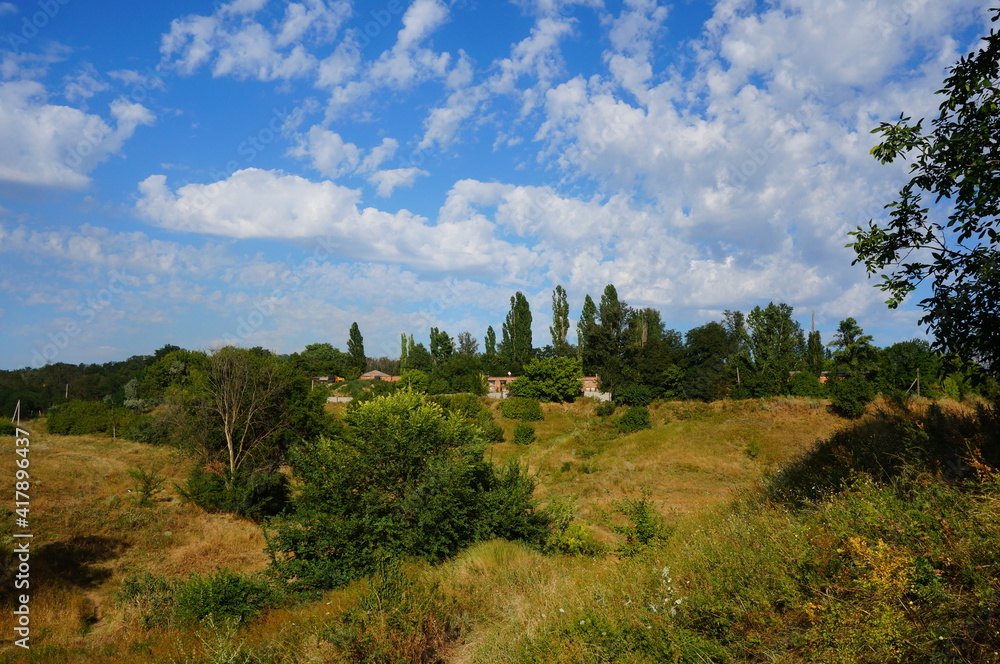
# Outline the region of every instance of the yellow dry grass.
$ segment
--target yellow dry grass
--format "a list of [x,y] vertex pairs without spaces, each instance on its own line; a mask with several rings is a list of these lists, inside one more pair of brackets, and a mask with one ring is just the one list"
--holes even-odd
[[[57,645],[81,656],[62,661],[117,662],[121,652],[131,649],[137,661],[165,661],[205,648],[200,636],[183,629],[143,630],[113,599],[124,578],[141,572],[170,577],[209,572],[220,567],[248,573],[265,568],[267,560],[259,527],[226,515],[210,514],[183,502],[171,482],[182,483],[191,464],[171,449],[94,436],[55,436],[32,432],[32,522],[34,546],[64,559],[58,564],[38,564],[38,587],[33,586],[33,643]],[[595,415],[593,401],[544,405],[545,421],[534,423],[538,440],[527,447],[507,442],[492,446],[488,453],[496,463],[517,458],[538,478],[537,496],[544,502],[554,498],[575,499],[579,518],[590,524],[602,541],[613,543],[614,505],[647,490],[658,509],[676,524],[721,504],[844,424],[822,402],[796,399],[707,404],[667,403],[650,408],[655,428],[622,437]],[[474,620],[466,640],[451,653],[450,661],[463,662],[543,626],[562,608],[567,611],[594,601],[594,593],[627,571],[614,557],[550,557],[516,544],[498,541],[478,544],[446,564],[421,571],[459,601]],[[328,645],[314,636],[356,600],[356,588],[348,587],[314,601],[274,610],[239,635],[251,648],[289,644],[308,661],[327,661]],[[169,480],[155,507],[139,508],[131,498],[129,468],[157,466]],[[10,603],[0,606],[0,661],[10,649]],[[12,446],[0,447],[0,467],[12,468]],[[511,441],[514,422],[495,415]],[[346,405],[329,403],[327,411],[341,413]],[[0,538],[8,542],[9,525]]]

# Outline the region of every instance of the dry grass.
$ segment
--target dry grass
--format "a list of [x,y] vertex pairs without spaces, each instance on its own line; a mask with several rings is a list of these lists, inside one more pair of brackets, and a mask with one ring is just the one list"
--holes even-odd
[[[33,587],[33,645],[58,644],[67,655],[59,661],[118,662],[128,650],[134,661],[168,661],[205,648],[198,635],[182,629],[143,630],[112,599],[124,578],[142,571],[169,578],[209,572],[219,567],[250,573],[266,567],[263,538],[257,525],[230,516],[209,514],[183,502],[171,482],[182,483],[191,464],[170,449],[93,436],[68,437],[33,434],[32,527],[36,551],[47,547],[54,564],[38,562],[38,587]],[[534,423],[537,439],[532,445],[497,444],[488,453],[496,463],[517,457],[539,478],[538,498],[574,498],[581,519],[589,523],[602,541],[613,543],[614,505],[647,490],[660,511],[678,525],[723,503],[843,424],[822,402],[792,399],[712,404],[668,403],[650,409],[655,428],[620,437],[609,424],[596,417],[592,401],[544,405],[545,421]],[[458,600],[471,623],[465,641],[456,647],[449,661],[466,662],[544,627],[562,609],[575,612],[593,602],[608,584],[625,588],[620,576],[631,572],[613,557],[547,557],[516,544],[498,541],[479,544],[444,565],[421,572]],[[328,661],[328,646],[316,635],[357,600],[356,588],[350,587],[300,605],[275,609],[239,635],[249,648],[297,652],[295,661]],[[139,465],[159,467],[168,481],[153,508],[138,508],[128,491],[133,482],[127,471]],[[4,605],[0,624],[0,662],[10,650],[10,612]],[[12,467],[12,449],[5,445],[0,452],[0,467]],[[514,422],[495,415],[511,441]],[[328,404],[327,411],[342,414],[345,404]],[[0,528],[0,539],[10,532]]]

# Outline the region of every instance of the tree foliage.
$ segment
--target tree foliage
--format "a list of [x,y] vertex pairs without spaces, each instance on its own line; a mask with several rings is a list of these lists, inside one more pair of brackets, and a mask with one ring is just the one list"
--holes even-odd
[[556,285],[552,297],[553,325],[549,328],[552,341],[552,349],[557,356],[564,356],[569,354],[570,348],[567,338],[570,326],[569,319],[569,308],[566,290],[560,285]]
[[[890,296],[887,303],[893,309],[922,284],[928,284],[931,294],[918,303],[925,312],[920,320],[934,333],[937,349],[979,360],[994,376],[1000,371],[1000,235],[1000,90],[1000,33],[992,29],[978,50],[962,58],[951,69],[940,92],[944,97],[937,116],[925,130],[923,118],[915,122],[901,114],[898,122],[885,122],[873,131],[884,139],[871,152],[882,164],[904,159],[910,161],[910,179],[886,207],[890,211],[888,221],[855,230],[852,247],[870,274],[883,273],[880,288]],[[994,22],[1000,17],[1000,9],[992,9]]]
[[510,300],[510,310],[502,327],[502,340],[499,351],[502,360],[509,371],[518,376],[534,355],[532,343],[532,316],[529,303],[523,293],[519,291]]
[[833,353],[833,358],[835,365],[838,369],[854,373],[863,373],[873,368],[877,354],[877,349],[872,343],[874,337],[865,334],[854,318],[850,317],[841,321],[832,341],[829,346],[835,349]]
[[567,357],[554,357],[533,360],[525,368],[521,376],[509,385],[510,394],[548,402],[571,402],[580,394],[582,386],[582,366],[579,359]]
[[351,364],[355,372],[354,377],[365,372],[367,363],[363,339],[359,328],[357,322],[353,322],[349,332],[348,350],[351,360]]
[[477,541],[500,537],[541,544],[547,534],[547,516],[535,510],[533,481],[515,464],[499,468],[483,459],[482,435],[476,424],[445,411],[422,395],[406,391],[358,404],[344,415],[345,428],[339,435],[302,444],[292,455],[293,467],[303,486],[290,517],[272,521],[268,535],[273,564],[278,573],[305,588],[327,588],[374,572],[385,563],[407,555],[438,561]]

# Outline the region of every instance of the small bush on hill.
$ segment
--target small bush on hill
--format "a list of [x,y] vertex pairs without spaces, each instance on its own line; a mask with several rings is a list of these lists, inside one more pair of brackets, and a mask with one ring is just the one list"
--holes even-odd
[[539,421],[544,419],[540,404],[537,400],[524,397],[519,397],[513,396],[501,401],[500,408],[501,412],[506,419],[515,419],[523,421]]
[[87,401],[73,400],[52,409],[49,414],[48,421],[48,433],[63,435],[82,435],[102,433],[107,433],[111,432],[112,418],[111,408],[105,403],[98,401]]
[[625,526],[619,526],[615,528],[616,532],[625,536],[625,540],[619,548],[619,552],[626,557],[634,556],[665,540],[669,534],[663,518],[655,509],[648,493],[644,491],[639,499],[625,499],[616,506],[616,512],[625,516],[629,523]]
[[535,441],[535,430],[533,426],[525,422],[517,422],[515,425],[513,434],[514,442],[520,445],[528,445]]
[[613,401],[603,401],[598,404],[595,411],[598,416],[604,418],[613,415],[617,407]]
[[614,398],[616,404],[635,407],[644,407],[649,405],[655,398],[654,392],[649,386],[632,383],[629,383],[616,390]]
[[395,565],[369,579],[355,606],[339,616],[323,636],[336,650],[336,662],[366,664],[376,662],[399,664],[426,664],[432,662],[442,662],[445,652],[458,638],[464,629],[455,600],[443,594],[436,585],[407,578]]
[[616,429],[621,433],[626,434],[635,432],[652,427],[649,412],[645,407],[631,407],[615,421]]
[[854,375],[835,381],[830,390],[832,397],[833,408],[842,415],[855,420],[865,414],[867,405],[873,401],[876,395],[873,384],[864,377]]
[[257,520],[280,514],[286,508],[290,493],[290,485],[286,476],[277,472],[258,471],[248,476],[241,476],[234,486],[227,487],[224,477],[197,464],[189,473],[185,485],[176,487],[187,500],[210,512],[229,512]]
[[789,384],[789,391],[792,396],[819,398],[826,396],[826,387],[820,382],[817,376],[808,372],[802,371],[796,373],[792,378]]
[[224,568],[207,575],[192,575],[177,589],[175,597],[177,617],[182,621],[197,622],[208,619],[218,622],[232,621],[238,624],[249,622],[281,600],[280,592],[266,579],[238,574]]

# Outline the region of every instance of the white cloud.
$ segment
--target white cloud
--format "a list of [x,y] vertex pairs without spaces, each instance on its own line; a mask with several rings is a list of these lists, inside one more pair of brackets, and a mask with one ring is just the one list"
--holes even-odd
[[138,126],[153,124],[154,115],[142,105],[120,100],[113,101],[109,109],[117,125],[113,128],[100,117],[66,106],[48,104],[45,89],[41,84],[28,80],[0,84],[0,181],[20,184],[69,188],[82,188],[90,182],[88,174],[100,163],[119,151]]
[[[263,81],[286,80],[315,74],[320,64],[306,46],[331,42],[350,13],[349,3],[344,0],[328,3],[318,0],[286,4],[285,16],[273,32],[252,17],[264,8],[266,2],[259,0],[237,0],[221,7],[212,16],[190,15],[172,21],[169,33],[162,35],[160,51],[164,62],[184,74],[191,74],[211,61],[213,77],[230,76],[240,79],[252,78]],[[324,76],[329,77],[330,71],[327,66]]]
[[18,13],[18,8],[13,4],[9,2],[0,2],[0,16]]
[[395,189],[399,187],[408,187],[412,186],[417,177],[429,175],[427,171],[413,167],[376,171],[369,176],[369,181],[377,186],[377,194],[381,197],[390,197]]
[[480,270],[484,273],[510,273],[533,259],[528,249],[513,246],[496,238],[494,225],[482,219],[456,220],[430,225],[424,219],[405,210],[392,214],[372,208],[359,209],[360,192],[327,181],[314,183],[297,176],[255,169],[237,171],[226,180],[207,185],[189,184],[171,192],[163,175],[152,175],[139,184],[140,196],[135,208],[140,216],[168,229],[238,238],[310,239],[329,244],[355,258],[405,264],[432,270]]
[[299,144],[288,153],[299,158],[311,157],[311,166],[327,177],[336,178],[356,170],[360,162],[361,152],[357,146],[344,140],[339,134],[325,129],[319,126],[313,126],[306,137],[300,137]]
[[67,76],[63,95],[71,102],[79,102],[91,98],[96,94],[110,89],[110,85],[103,80],[92,64],[87,63],[72,76]]

